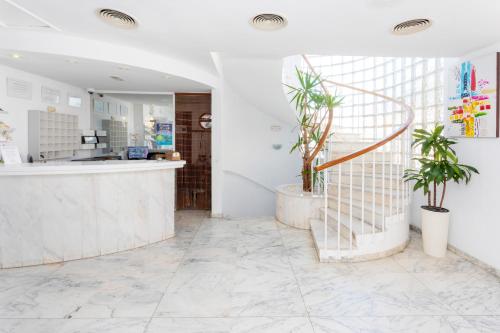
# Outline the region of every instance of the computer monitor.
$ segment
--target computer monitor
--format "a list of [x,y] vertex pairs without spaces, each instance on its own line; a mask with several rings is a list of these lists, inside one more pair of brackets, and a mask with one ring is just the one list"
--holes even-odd
[[131,146],[133,147],[128,147],[128,159],[147,159],[148,155],[148,147],[144,146]]

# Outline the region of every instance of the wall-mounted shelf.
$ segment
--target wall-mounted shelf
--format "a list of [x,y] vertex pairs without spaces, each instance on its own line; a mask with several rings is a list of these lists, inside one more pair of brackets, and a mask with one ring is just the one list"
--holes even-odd
[[66,158],[74,156],[74,150],[79,150],[81,141],[80,136],[80,132],[78,124],[78,116],[74,115],[56,113],[52,113],[36,110],[29,110],[28,113],[28,149],[30,154],[34,160],[46,160]]

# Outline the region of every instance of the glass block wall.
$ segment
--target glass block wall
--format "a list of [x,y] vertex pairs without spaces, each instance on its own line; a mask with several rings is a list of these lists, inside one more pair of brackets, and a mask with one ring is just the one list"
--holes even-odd
[[[320,56],[310,55],[308,58],[317,71],[326,79],[361,88],[398,99],[403,99],[405,103],[413,107],[415,114],[414,127],[431,128],[436,122],[442,121],[443,110],[444,86],[443,78],[444,58],[420,58],[343,56]],[[343,106],[337,110],[334,126],[342,131],[359,133],[365,140],[378,140],[390,134],[397,127],[405,121],[406,114],[396,105],[370,95],[358,93],[346,88],[332,87],[340,95],[345,97]],[[306,69],[306,64],[302,63],[301,68]]]

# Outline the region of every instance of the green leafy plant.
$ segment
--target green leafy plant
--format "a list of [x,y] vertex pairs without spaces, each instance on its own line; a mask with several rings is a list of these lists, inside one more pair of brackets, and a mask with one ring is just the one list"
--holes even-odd
[[302,169],[301,173],[304,192],[311,192],[313,187],[313,182],[320,181],[321,177],[315,171],[311,178],[312,167],[315,159],[325,144],[330,132],[333,120],[333,110],[342,103],[342,98],[330,94],[324,85],[323,80],[319,75],[308,71],[304,72],[296,68],[296,75],[298,83],[297,87],[285,84],[289,89],[289,93],[292,97],[291,102],[294,106],[297,112],[297,120],[299,129],[297,141],[291,148],[290,153],[299,150],[302,156]]
[[[443,206],[446,190],[447,182],[452,181],[459,183],[463,181],[467,184],[470,180],[473,173],[479,174],[478,170],[474,167],[458,163],[458,158],[454,149],[452,148],[457,142],[442,135],[444,128],[442,124],[438,124],[430,131],[419,129],[414,130],[413,135],[414,141],[411,146],[420,148],[420,157],[414,158],[418,163],[419,169],[406,169],[403,177],[405,181],[414,181],[413,191],[422,190],[427,197],[428,205],[428,209],[436,211],[447,211]],[[437,194],[439,186],[442,186],[441,195],[438,206],[437,202]]]

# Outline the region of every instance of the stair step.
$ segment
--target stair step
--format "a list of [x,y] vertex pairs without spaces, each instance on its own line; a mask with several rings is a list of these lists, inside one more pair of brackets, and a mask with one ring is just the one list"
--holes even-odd
[[[370,174],[365,174],[364,178],[365,190],[369,191],[373,186],[374,182],[376,188],[385,188],[386,192],[390,191],[392,182],[393,193],[397,193],[397,183],[400,182],[399,188],[402,189],[403,185],[401,176],[394,175],[391,177],[390,175],[386,175],[383,177],[379,174],[374,177]],[[363,182],[363,176],[360,174],[356,174],[352,173],[352,184],[358,186],[362,186]],[[328,174],[329,184],[338,184],[339,180],[339,173],[335,171]],[[340,179],[341,185],[349,185],[351,182],[351,178],[348,172],[342,172]]]
[[[365,220],[363,224],[360,218],[353,216],[352,221],[352,232],[355,239],[362,235],[375,233],[383,231],[382,230],[381,226],[378,224],[373,225],[369,222]],[[348,237],[348,231],[349,231],[350,223],[349,214],[340,213],[340,221],[341,227],[344,227],[346,229],[347,233],[344,237]],[[335,230],[338,226],[338,215],[336,210],[329,208],[327,210],[328,217],[333,223],[332,225]],[[320,212],[320,216],[323,216],[325,209],[321,207]]]
[[[340,248],[342,250],[350,250],[350,243],[349,239],[340,234],[340,237],[337,231],[332,227],[328,225],[327,232],[327,250],[339,250],[338,242],[340,238]],[[318,250],[325,250],[324,241],[325,237],[324,222],[318,219],[311,219],[310,223],[311,225],[311,231],[315,245]],[[352,246],[354,250],[356,247],[354,240]]]
[[[371,186],[365,182],[365,186],[364,190],[365,196],[365,200],[370,200],[371,203],[371,197],[374,192],[375,196],[381,198],[384,193],[386,200],[390,200],[391,195],[391,191],[382,191],[382,187],[375,187],[375,189]],[[353,193],[353,197],[361,200],[363,189],[361,185],[352,184]],[[330,183],[328,187],[328,192],[329,196],[337,195],[338,187],[338,183]],[[350,185],[345,183],[341,183],[341,196],[348,196],[350,189]],[[392,196],[394,201],[397,197],[397,191],[393,191]]]
[[[393,175],[390,174],[390,167],[387,169],[385,169],[385,174],[383,177],[381,173],[376,173],[374,178],[372,173],[365,172],[364,176],[365,180],[375,178],[376,180],[384,178],[389,181],[391,180],[401,180],[402,176],[396,174],[397,169],[393,167]],[[331,180],[338,179],[339,174],[338,169],[333,169],[329,174]],[[348,165],[347,168],[342,168],[341,176],[349,178],[350,176],[350,169]],[[362,172],[354,172],[354,169],[352,174],[353,178],[362,178],[363,176]]]
[[[352,203],[352,213],[355,218],[361,219],[362,211],[362,205],[361,201],[353,198]],[[373,203],[365,201],[364,208],[364,220],[371,223],[373,219]],[[393,215],[397,215],[399,211],[396,206],[397,201],[393,199],[393,203],[392,212],[390,209],[390,201],[385,201],[385,208],[384,212],[386,218]],[[345,214],[349,214],[350,208],[350,201],[348,197],[347,198],[341,197],[340,203],[341,207],[340,211]],[[375,204],[375,223],[381,224],[382,216],[382,204]],[[328,207],[336,211],[338,206],[338,198],[335,196],[330,196],[328,202]]]
[[[353,197],[352,200],[352,207],[361,209],[362,203],[361,198]],[[333,194],[328,196],[328,203],[336,206],[338,202],[338,197]],[[375,203],[375,215],[382,215],[382,204]],[[385,207],[384,211],[387,217],[388,215],[391,204],[390,200],[385,200]],[[373,209],[373,203],[368,204],[365,199],[365,206],[364,204],[365,211],[371,212]],[[350,201],[349,197],[345,198],[340,196],[340,203],[346,205],[350,205]],[[395,211],[397,200],[393,196],[392,203],[392,207]],[[401,199],[399,199],[400,203],[401,205]],[[335,207],[330,207],[333,208]]]
[[[374,169],[375,169],[376,174],[381,173],[385,169],[386,173],[392,167],[390,161],[386,161],[383,163],[380,161],[375,161],[375,163],[371,160],[366,159],[364,165],[364,170],[365,174],[372,174]],[[357,158],[352,161],[352,167],[353,173],[361,173],[363,170],[363,163],[361,158]],[[342,169],[343,173],[350,170],[350,162],[346,162],[342,164]],[[404,167],[400,164],[396,163],[392,163],[393,170],[398,170],[398,168],[403,171]],[[339,168],[335,167],[330,171],[335,171]]]
[[311,231],[320,262],[357,262],[378,259],[390,256],[401,251],[406,247],[408,240],[408,223],[401,223],[393,230],[386,230],[387,234],[380,232],[371,234],[359,235],[358,239],[352,238],[352,243],[350,242],[349,237],[345,237],[327,224],[327,241],[325,247],[325,228],[324,221],[317,219],[310,219]]
[[[390,162],[391,160],[391,153],[377,150],[365,154],[365,163],[370,162],[374,160],[377,162],[383,162],[381,161]],[[329,153],[329,159],[331,160],[343,157],[352,154],[357,150],[347,149],[342,150],[336,150]],[[392,151],[393,162],[397,162],[397,153]],[[361,157],[356,158],[361,161]]]
[[[386,203],[390,203],[391,196],[389,191],[383,194],[379,189],[376,189],[375,193],[372,193],[371,188],[365,189],[364,194],[364,201],[365,205],[372,205],[373,201],[375,201],[375,204],[381,206],[383,201]],[[328,191],[328,196],[329,200],[337,200],[338,196],[338,189],[337,185],[331,185]],[[353,186],[352,195],[355,200],[361,202],[363,192],[360,187]],[[348,200],[350,197],[349,185],[341,185],[341,200]],[[397,202],[397,197],[395,193],[392,197],[393,199],[393,204]]]

